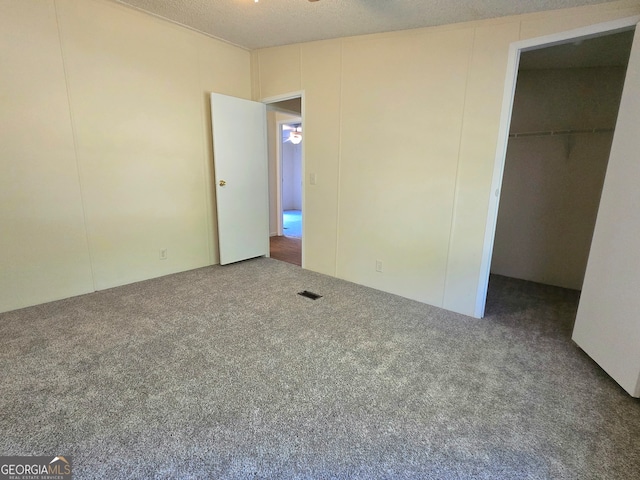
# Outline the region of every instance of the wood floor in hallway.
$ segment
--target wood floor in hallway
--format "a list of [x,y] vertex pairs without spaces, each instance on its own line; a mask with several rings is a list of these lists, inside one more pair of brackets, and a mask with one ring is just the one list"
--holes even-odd
[[284,236],[274,236],[270,238],[270,256],[275,259],[301,266],[301,238],[296,238]]

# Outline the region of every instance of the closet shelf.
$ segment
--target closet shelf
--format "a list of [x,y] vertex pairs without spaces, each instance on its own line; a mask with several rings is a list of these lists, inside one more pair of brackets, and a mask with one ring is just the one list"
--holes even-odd
[[511,133],[509,135],[510,138],[531,137],[553,136],[564,135],[588,134],[609,133],[614,131],[614,128],[597,128],[593,129],[565,130],[547,131],[533,132]]

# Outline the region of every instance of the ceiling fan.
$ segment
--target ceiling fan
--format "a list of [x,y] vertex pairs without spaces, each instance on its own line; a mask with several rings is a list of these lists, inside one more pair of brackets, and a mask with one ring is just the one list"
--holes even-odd
[[[300,144],[302,140],[302,128],[301,124],[286,125],[282,125],[284,143],[289,142],[295,145]],[[288,132],[288,135],[285,136],[285,132]]]

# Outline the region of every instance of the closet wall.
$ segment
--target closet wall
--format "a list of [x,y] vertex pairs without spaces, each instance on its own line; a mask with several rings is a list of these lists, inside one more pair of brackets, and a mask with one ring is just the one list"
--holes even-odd
[[[625,72],[623,67],[571,68],[520,71],[515,95],[510,138],[507,153],[491,269],[491,273],[574,289],[581,289],[607,165]],[[609,129],[605,132],[549,135],[549,131]]]

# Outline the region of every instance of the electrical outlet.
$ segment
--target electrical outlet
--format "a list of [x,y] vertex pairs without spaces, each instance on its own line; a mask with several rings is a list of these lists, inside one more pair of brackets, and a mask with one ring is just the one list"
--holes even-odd
[[383,264],[382,260],[376,260],[376,272],[383,272]]
[[168,250],[165,248],[161,249],[160,248],[159,255],[160,260],[166,260],[168,256]]

